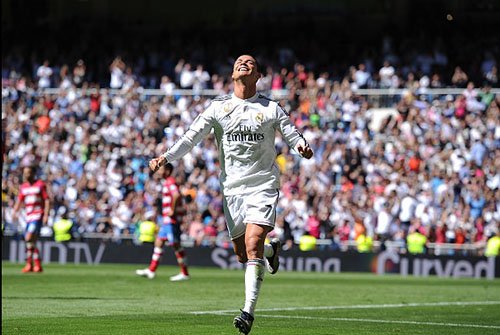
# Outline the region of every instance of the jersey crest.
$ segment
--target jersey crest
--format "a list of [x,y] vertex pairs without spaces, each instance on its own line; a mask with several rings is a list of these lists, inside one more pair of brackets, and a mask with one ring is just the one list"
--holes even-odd
[[233,104],[230,102],[228,102],[224,104],[223,108],[223,112],[227,114],[228,113],[233,109]]
[[259,123],[261,123],[263,121],[264,117],[262,112],[258,112],[255,117],[255,120]]

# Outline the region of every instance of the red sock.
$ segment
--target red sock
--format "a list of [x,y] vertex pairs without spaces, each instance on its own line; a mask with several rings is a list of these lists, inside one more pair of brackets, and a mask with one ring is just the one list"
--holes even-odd
[[185,252],[183,248],[179,246],[174,246],[175,254],[176,258],[182,273],[187,276],[189,275],[187,267],[186,260]]
[[35,266],[40,267],[41,267],[41,261],[39,256],[39,252],[38,248],[34,248],[33,255],[33,259]]
[[163,248],[161,248],[155,247],[154,250],[149,268],[150,271],[155,272],[159,264],[161,257],[163,253]]

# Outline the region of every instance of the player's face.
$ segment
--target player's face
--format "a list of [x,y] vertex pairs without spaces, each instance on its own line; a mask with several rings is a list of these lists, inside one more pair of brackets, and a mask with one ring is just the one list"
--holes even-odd
[[232,76],[233,80],[236,80],[244,78],[250,78],[255,80],[255,83],[260,76],[257,66],[256,60],[252,56],[248,55],[241,55],[235,62],[233,68],[233,72]]
[[33,169],[29,167],[25,167],[23,170],[23,176],[24,180],[29,181],[34,177]]

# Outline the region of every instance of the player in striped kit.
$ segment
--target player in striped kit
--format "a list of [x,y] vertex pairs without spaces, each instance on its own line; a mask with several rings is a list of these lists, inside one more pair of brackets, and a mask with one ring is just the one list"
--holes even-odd
[[190,279],[186,262],[186,257],[185,252],[180,243],[181,229],[180,231],[182,208],[182,198],[174,177],[172,176],[173,168],[172,164],[166,164],[163,168],[164,170],[163,175],[165,180],[162,186],[162,223],[155,242],[152,258],[149,267],[145,269],[136,270],[137,275],[146,277],[152,280],[156,275],[156,271],[163,253],[163,248],[166,242],[173,247],[178,264],[181,272],[174,276],[170,277],[170,281],[182,281]]
[[47,192],[45,183],[41,180],[35,179],[35,167],[31,166],[23,167],[23,183],[20,187],[18,198],[13,210],[13,218],[17,221],[19,209],[24,204],[26,221],[26,227],[24,236],[26,247],[26,264],[22,271],[23,273],[30,272],[42,272],[41,260],[39,255],[39,251],[36,244],[42,225],[46,225],[48,221],[48,217],[50,206],[50,201]]
[[275,102],[257,93],[256,84],[261,75],[257,61],[251,55],[242,55],[234,63],[232,77],[234,84],[234,93],[230,95],[214,99],[208,108],[196,118],[184,135],[166,152],[160,156],[151,160],[149,166],[154,171],[164,164],[181,158],[213,130],[218,145],[221,170],[220,178],[224,199],[224,212],[229,233],[239,262],[246,264],[245,275],[245,303],[240,315],[234,317],[234,326],[246,335],[250,332],[254,319],[254,312],[266,266],[271,275],[279,269],[280,240],[274,240],[269,244],[265,244],[266,235],[274,228],[279,191],[279,170],[276,165],[275,132],[279,131],[288,145],[303,157],[310,160],[314,153],[301,134],[292,123],[287,113]]

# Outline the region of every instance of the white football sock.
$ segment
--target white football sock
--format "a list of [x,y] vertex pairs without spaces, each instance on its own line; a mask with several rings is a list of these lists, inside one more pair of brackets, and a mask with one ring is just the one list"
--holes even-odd
[[265,269],[265,263],[263,259],[253,259],[248,261],[246,265],[245,278],[245,304],[243,310],[253,316],[254,312],[261,285],[264,277]]
[[267,257],[272,257],[274,254],[274,250],[272,246],[270,245],[272,244],[264,244],[264,256]]

